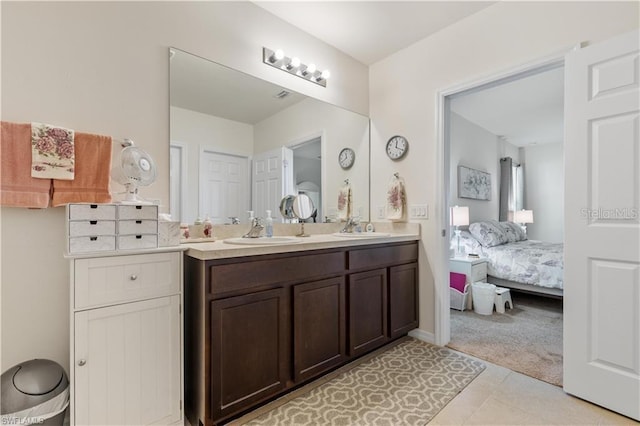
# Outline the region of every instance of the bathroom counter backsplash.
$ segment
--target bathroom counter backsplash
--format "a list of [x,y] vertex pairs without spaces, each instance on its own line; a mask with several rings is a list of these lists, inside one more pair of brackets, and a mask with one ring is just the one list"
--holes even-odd
[[372,238],[351,238],[332,235],[341,230],[344,225],[339,223],[305,223],[304,228],[309,237],[295,237],[300,231],[300,224],[273,224],[274,237],[292,237],[292,243],[259,245],[231,244],[224,242],[225,239],[242,237],[248,230],[247,224],[233,225],[214,225],[213,230],[215,242],[205,242],[183,243],[182,246],[187,246],[187,255],[201,260],[205,260],[278,253],[293,252],[340,247],[348,247],[389,242],[414,241],[420,239],[420,224],[414,223],[373,222],[376,233],[384,233],[389,235]]

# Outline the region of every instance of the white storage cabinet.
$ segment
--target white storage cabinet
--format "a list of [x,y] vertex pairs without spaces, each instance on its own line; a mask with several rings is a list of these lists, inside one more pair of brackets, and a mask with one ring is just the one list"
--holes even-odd
[[183,388],[182,367],[182,250],[173,248],[134,253],[113,252],[109,255],[77,257],[71,259],[71,411],[71,425],[120,425],[183,424],[182,403]]

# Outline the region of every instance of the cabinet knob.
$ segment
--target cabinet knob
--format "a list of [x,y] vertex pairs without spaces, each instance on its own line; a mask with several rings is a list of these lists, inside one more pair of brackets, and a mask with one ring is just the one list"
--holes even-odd
[[77,365],[81,367],[84,366],[86,364],[86,360],[84,359],[80,359],[82,360],[79,360],[77,364],[79,364]]
[[130,280],[134,281],[138,278],[136,274],[132,274],[130,277]]

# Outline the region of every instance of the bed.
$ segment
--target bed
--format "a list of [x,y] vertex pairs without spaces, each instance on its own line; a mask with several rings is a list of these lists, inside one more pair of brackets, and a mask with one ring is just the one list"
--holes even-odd
[[[509,222],[485,221],[471,224],[469,230],[461,231],[460,245],[467,254],[474,253],[488,260],[488,281],[499,286],[556,297],[563,297],[563,244],[546,242],[534,240],[528,240],[519,225]],[[457,246],[456,238],[453,244]]]

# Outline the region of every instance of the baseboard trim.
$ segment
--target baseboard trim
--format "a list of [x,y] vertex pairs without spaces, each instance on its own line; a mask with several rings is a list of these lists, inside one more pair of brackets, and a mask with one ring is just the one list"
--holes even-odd
[[417,339],[428,343],[435,344],[435,336],[433,333],[427,332],[418,328],[417,328],[413,330],[411,330],[408,334],[408,335]]

